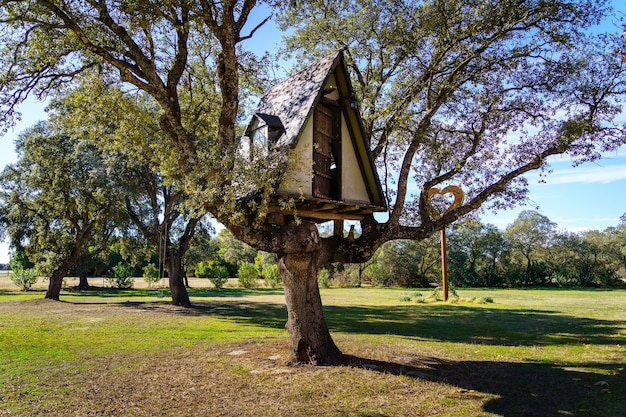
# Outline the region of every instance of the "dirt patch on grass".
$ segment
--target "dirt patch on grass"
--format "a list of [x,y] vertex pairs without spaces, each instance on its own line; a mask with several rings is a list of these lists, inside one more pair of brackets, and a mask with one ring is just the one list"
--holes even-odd
[[[442,395],[455,397],[460,394],[451,385],[366,368],[359,365],[337,367],[287,366],[285,354],[287,347],[283,342],[259,343],[218,345],[202,344],[184,352],[170,352],[152,357],[93,358],[93,367],[74,375],[65,387],[73,387],[61,404],[55,400],[53,408],[44,401],[33,404],[32,415],[65,416],[71,415],[128,416],[323,416],[356,415],[379,416],[438,415],[442,410],[438,404]],[[480,395],[471,402],[487,400],[490,396]],[[445,404],[448,412],[457,406]],[[65,386],[59,379],[59,388]],[[464,408],[470,404],[458,405]]]

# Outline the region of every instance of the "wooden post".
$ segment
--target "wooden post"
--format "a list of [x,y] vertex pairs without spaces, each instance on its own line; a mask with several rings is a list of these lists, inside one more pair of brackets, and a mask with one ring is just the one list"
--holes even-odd
[[344,222],[343,220],[334,220],[334,224],[333,235],[336,236],[343,236]]
[[443,299],[445,303],[448,299],[448,291],[449,293],[448,286],[447,267],[446,236],[445,228],[441,230],[441,245],[442,279]]
[[[427,193],[428,208],[430,212],[430,216],[435,220],[439,220],[442,215],[437,209],[432,206],[432,200],[433,196],[438,194],[441,195],[451,193],[454,197],[454,202],[442,213],[445,214],[462,206],[465,196],[464,192],[459,186],[449,185],[441,190],[437,188],[430,188]],[[444,295],[443,296],[444,301],[448,301],[448,292],[449,294],[447,270],[446,235],[445,226],[441,231],[441,246],[442,268],[442,287]]]

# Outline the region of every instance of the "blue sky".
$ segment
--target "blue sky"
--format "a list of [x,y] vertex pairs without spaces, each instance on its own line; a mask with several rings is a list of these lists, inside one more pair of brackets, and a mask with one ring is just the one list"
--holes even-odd
[[[573,231],[598,230],[617,225],[620,216],[626,212],[626,146],[608,154],[603,159],[573,168],[568,156],[552,160],[551,164],[552,172],[544,179],[546,183],[539,183],[538,173],[528,175],[530,190],[528,197],[528,205],[496,213],[486,212],[481,217],[483,222],[493,224],[502,229],[511,224],[522,210],[535,209],[557,224],[559,228]],[[4,136],[0,138],[0,168],[16,160],[13,143],[18,134],[41,119],[45,119],[45,104],[32,99],[21,105],[22,120]],[[246,46],[251,49],[255,49],[254,42],[265,49],[280,44],[280,38],[271,20],[258,31]],[[0,243],[0,263],[6,263],[9,259],[8,245]],[[626,13],[626,6],[620,1],[613,1],[615,8]],[[259,22],[265,17],[262,11],[253,16],[252,23]],[[622,115],[622,122],[626,124],[626,115]],[[615,27],[619,22],[608,22]]]
[[493,224],[503,229],[515,220],[520,211],[539,208],[536,210],[557,224],[559,228],[575,231],[581,231],[595,229],[601,230],[607,227],[617,225],[622,214],[626,213],[626,147],[623,147],[602,159],[573,168],[570,160],[566,157],[551,162],[552,172],[543,178],[546,183],[540,183],[538,173],[531,173],[525,177],[529,179],[530,192],[528,196],[528,205],[516,207],[515,209],[494,213],[485,213],[482,217],[483,222]]

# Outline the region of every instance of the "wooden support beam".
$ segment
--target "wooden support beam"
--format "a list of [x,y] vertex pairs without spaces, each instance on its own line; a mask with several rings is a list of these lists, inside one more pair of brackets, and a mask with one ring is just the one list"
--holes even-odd
[[359,221],[364,219],[365,216],[357,213],[345,213],[323,212],[312,210],[282,210],[279,212],[286,216],[296,216],[307,219],[332,220],[355,220]]
[[336,236],[343,236],[344,221],[342,220],[334,220],[334,224],[333,235]]

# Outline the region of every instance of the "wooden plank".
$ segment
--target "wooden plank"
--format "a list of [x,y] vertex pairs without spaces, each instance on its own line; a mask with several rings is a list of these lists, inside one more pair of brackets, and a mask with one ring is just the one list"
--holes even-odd
[[365,218],[365,215],[356,213],[343,213],[323,212],[307,210],[285,210],[280,212],[286,216],[290,215],[293,216],[297,216],[302,218],[306,218],[324,220],[361,220]]
[[342,220],[334,220],[333,235],[336,236],[343,236],[344,221]]

